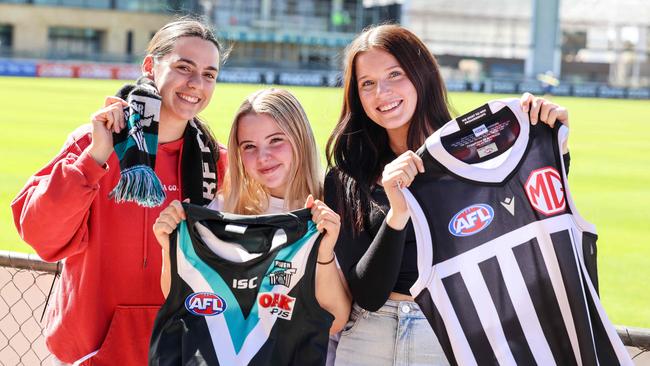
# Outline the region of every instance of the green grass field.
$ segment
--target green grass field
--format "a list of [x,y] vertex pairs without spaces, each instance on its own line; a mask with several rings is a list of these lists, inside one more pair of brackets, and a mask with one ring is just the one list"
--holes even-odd
[[[650,140],[647,136],[650,120],[650,101],[568,98],[557,98],[553,100],[569,108],[571,129],[570,146],[572,159],[570,177],[572,193],[583,216],[597,226],[599,234],[599,267],[601,296],[610,317],[616,324],[650,328],[650,288],[647,283],[650,272]],[[31,253],[31,248],[21,241],[15,230],[9,204],[30,175],[46,163],[58,152],[68,133],[80,124],[88,122],[90,114],[101,107],[105,96],[111,94],[122,84],[118,81],[22,78],[0,78],[0,158],[0,249]],[[288,87],[304,105],[323,153],[325,144],[340,111],[341,89],[326,88]],[[255,85],[218,84],[211,106],[202,114],[220,140],[225,143],[233,114],[244,97],[261,86]],[[457,112],[463,113],[493,98],[503,96],[469,93],[451,93],[451,101]]]

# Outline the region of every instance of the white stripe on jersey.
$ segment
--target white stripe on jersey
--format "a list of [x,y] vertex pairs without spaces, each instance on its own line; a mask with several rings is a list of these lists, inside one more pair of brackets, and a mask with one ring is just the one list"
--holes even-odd
[[430,281],[429,289],[433,300],[440,313],[445,314],[442,320],[447,330],[449,339],[456,359],[460,365],[469,365],[473,366],[477,364],[467,339],[464,335],[460,322],[444,287],[442,282],[434,275],[435,280]]
[[461,275],[468,289],[472,289],[471,295],[481,323],[499,364],[504,365],[514,365],[516,362],[509,347],[503,329],[499,320],[499,316],[493,302],[483,300],[492,298],[478,266],[474,266],[468,266],[461,271]]
[[[460,273],[466,285],[491,346],[501,364],[516,364],[509,350],[500,349],[497,345],[506,345],[504,332],[493,303],[486,300],[491,298],[479,268],[478,264],[490,258],[497,257],[507,285],[507,289],[533,355],[540,364],[548,365],[555,364],[550,348],[539,323],[521,272],[512,253],[513,248],[536,238],[555,293],[577,363],[582,364],[576,331],[558,263],[549,233],[571,230],[575,227],[570,213],[539,221],[533,222],[440,263],[435,264],[429,271],[433,274],[427,286],[431,295],[433,302],[443,316],[454,352],[460,364],[475,364],[474,356],[465,340],[458,350],[454,346],[461,338],[465,338],[460,323],[451,319],[450,324],[445,321],[451,314],[457,317],[442,281],[453,274]],[[430,233],[425,217],[419,217],[413,212],[412,219],[426,226],[420,226],[415,233]],[[416,211],[419,205],[411,194],[406,195],[409,206]],[[413,297],[420,294],[412,292]]]
[[[578,366],[582,366],[583,362],[581,357],[575,325],[573,321],[574,318],[572,314],[562,276],[562,274],[549,232],[547,231],[539,231],[537,238],[539,245],[551,282],[562,316]],[[572,252],[577,263],[578,259],[575,255],[575,242],[570,234],[570,238],[572,245]],[[570,232],[573,227],[573,221],[570,222],[566,230]],[[582,278],[579,272],[579,268],[575,268],[578,278]],[[547,220],[542,220],[535,223],[541,223]],[[571,215],[561,215],[566,216],[570,219]],[[588,313],[588,310],[585,306],[585,312]],[[582,294],[584,299],[584,290]]]
[[555,361],[551,350],[546,340],[540,323],[538,317],[525,316],[528,314],[535,313],[534,305],[529,295],[515,290],[516,289],[526,288],[526,284],[520,271],[513,251],[505,251],[497,255],[497,260],[503,275],[504,282],[508,293],[511,297],[512,302],[518,304],[514,308],[518,319],[527,342],[532,345],[536,345],[536,347],[529,347],[538,365],[555,365]]

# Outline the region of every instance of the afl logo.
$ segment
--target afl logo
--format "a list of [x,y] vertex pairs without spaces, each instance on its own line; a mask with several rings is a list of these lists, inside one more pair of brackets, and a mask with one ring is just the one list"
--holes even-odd
[[193,293],[188,296],[185,301],[185,307],[192,314],[200,316],[212,316],[217,315],[225,311],[227,306],[225,300],[221,297],[213,293],[207,292],[196,292],[198,293]]
[[463,209],[453,216],[453,217],[449,223],[448,229],[452,235],[461,237],[473,235],[481,231],[491,224],[492,219],[493,221],[494,213],[492,207],[486,204],[474,204]]

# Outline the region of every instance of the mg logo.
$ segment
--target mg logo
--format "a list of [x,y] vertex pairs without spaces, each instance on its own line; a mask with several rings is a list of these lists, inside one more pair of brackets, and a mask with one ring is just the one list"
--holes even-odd
[[559,213],[564,211],[566,207],[566,203],[564,194],[564,190],[561,177],[557,170],[551,167],[546,167],[532,171],[527,180],[525,185],[525,189],[528,199],[535,210],[547,216]]

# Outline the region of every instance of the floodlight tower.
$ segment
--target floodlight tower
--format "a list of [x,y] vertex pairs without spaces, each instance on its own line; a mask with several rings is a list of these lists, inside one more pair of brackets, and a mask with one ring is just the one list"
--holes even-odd
[[559,12],[560,0],[533,0],[532,3],[530,51],[525,63],[525,75],[529,78],[534,78],[538,75],[551,71],[556,77],[560,77],[561,65],[561,42],[559,28],[560,23],[559,18]]

